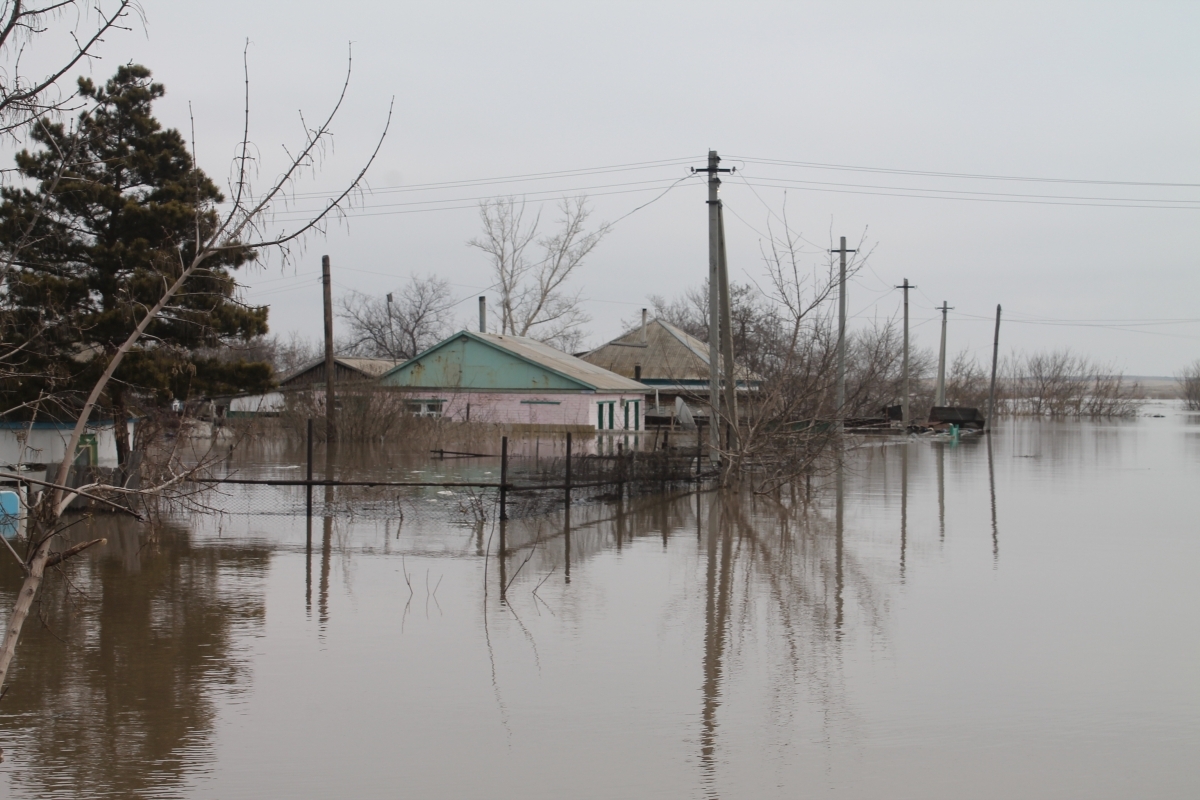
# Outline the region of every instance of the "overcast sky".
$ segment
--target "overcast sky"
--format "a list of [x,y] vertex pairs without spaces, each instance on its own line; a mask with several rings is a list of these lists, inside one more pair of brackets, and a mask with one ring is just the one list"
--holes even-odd
[[[242,49],[249,38],[252,137],[261,151],[264,182],[280,167],[281,146],[300,139],[299,113],[319,117],[335,98],[353,44],[352,88],[323,170],[300,191],[332,191],[366,159],[394,96],[396,115],[359,209],[308,245],[291,268],[276,264],[244,275],[248,300],[269,303],[273,330],[320,335],[319,256],[332,256],[335,291],[388,292],[413,274],[438,274],[453,282],[465,325],[489,276],[485,257],[464,244],[478,229],[478,197],[524,193],[536,204],[587,192],[598,220],[617,220],[658,195],[716,148],[739,173],[722,186],[733,279],[762,281],[761,236],[786,204],[790,223],[821,248],[839,234],[857,240],[865,229],[876,250],[849,290],[854,325],[898,312],[902,278],[915,282],[912,313],[919,342],[936,345],[935,303],[951,303],[950,349],[988,355],[994,306],[1004,305],[1003,350],[1071,347],[1136,374],[1168,375],[1200,356],[1200,6],[1195,2],[878,3],[530,2],[172,2],[144,0],[145,28],[110,36],[91,74],[103,79],[122,61],[144,62],[168,88],[158,114],[166,124],[186,129],[189,101],[195,113],[199,164],[216,178],[224,179],[241,130]],[[693,177],[619,223],[581,270],[592,344],[615,336],[651,293],[670,295],[704,280],[707,270],[705,190]],[[629,165],[636,169],[413,192],[388,188]],[[913,174],[923,172],[1067,180],[1021,181]],[[789,165],[766,161],[894,170],[886,172]]]

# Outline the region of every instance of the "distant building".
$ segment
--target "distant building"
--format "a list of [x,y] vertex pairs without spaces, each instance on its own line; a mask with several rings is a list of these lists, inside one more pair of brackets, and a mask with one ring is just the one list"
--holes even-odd
[[644,428],[646,386],[526,337],[471,332],[464,329],[382,376],[381,385],[406,390],[411,413],[514,426],[531,429],[542,427],[597,430],[636,431]]
[[[583,360],[625,377],[637,380],[648,387],[656,409],[653,413],[669,416],[676,397],[681,397],[695,415],[706,417],[710,377],[708,344],[663,321],[652,320],[581,356]],[[761,378],[735,364],[735,376],[739,393],[757,390]]]
[[[373,381],[396,366],[398,362],[388,359],[335,356],[335,380],[338,385],[349,383]],[[325,385],[325,360],[323,356],[299,367],[280,379],[279,388],[284,391]]]
[[[71,421],[0,422],[0,466],[12,468],[19,464],[39,466],[60,464],[66,456],[66,449],[76,422]],[[117,467],[117,450],[113,423],[109,421],[88,422],[76,451],[74,463],[83,466]],[[131,442],[134,434],[135,422],[131,420],[127,423]]]
[[[325,386],[325,359],[321,358],[312,360],[280,378],[278,390],[261,394],[245,394],[215,397],[211,398],[215,407],[213,415],[217,417],[248,417],[277,415],[285,407],[287,392],[315,391],[318,396],[323,398]],[[397,364],[395,360],[387,359],[334,356],[335,380],[339,387],[352,386],[374,385],[380,376]]]

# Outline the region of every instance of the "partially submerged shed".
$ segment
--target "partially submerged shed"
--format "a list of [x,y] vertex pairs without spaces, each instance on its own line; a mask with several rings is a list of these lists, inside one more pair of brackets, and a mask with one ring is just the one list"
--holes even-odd
[[414,413],[449,417],[457,420],[495,423],[532,429],[541,427],[598,430],[642,430],[646,386],[529,338],[463,330],[384,374],[380,381],[383,386],[407,390]]
[[[664,321],[654,319],[581,356],[583,360],[628,378],[632,378],[648,386],[656,407],[662,407],[665,414],[678,396],[693,406],[692,410],[704,416],[709,392],[710,365],[708,344]],[[757,390],[761,379],[740,365],[735,364],[735,377],[739,394]]]

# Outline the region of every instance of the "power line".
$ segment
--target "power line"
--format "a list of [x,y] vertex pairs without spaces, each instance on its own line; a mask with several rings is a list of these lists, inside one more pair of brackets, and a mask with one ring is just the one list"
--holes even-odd
[[828,170],[906,175],[944,178],[1028,182],[1131,186],[1172,187],[1181,188],[1200,188],[1200,183],[1184,183],[1137,181],[1117,181],[1111,180],[992,175],[988,174],[914,170],[833,164],[814,162],[793,161],[745,156],[730,156],[748,163]]
[[[423,191],[434,191],[442,189],[521,182],[547,180],[588,175],[651,169],[691,163],[695,159],[690,157],[655,161],[639,162],[607,166],[483,178],[414,184],[386,186],[364,189],[365,194],[399,193]],[[288,195],[295,198],[324,197],[330,192],[301,192]]]
[[[968,190],[951,190],[841,183],[752,176],[746,179],[760,181],[759,185],[765,188],[793,188],[806,191],[942,200],[1091,207],[1200,210],[1200,200],[1188,200],[1117,198],[1097,198],[1045,195],[1029,195]],[[1097,202],[1077,202],[1077,200],[1094,200]],[[846,187],[842,188],[825,188],[821,187]]]

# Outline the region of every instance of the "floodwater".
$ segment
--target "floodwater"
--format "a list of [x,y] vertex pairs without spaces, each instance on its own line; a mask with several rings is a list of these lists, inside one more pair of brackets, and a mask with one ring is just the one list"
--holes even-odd
[[[0,796],[151,798],[774,798],[1200,798],[1200,417],[1154,404],[1128,422],[1005,422],[991,441],[876,443],[849,454],[845,470],[803,498],[680,494],[577,504],[567,522],[562,512],[508,522],[501,559],[498,526],[464,524],[460,498],[426,491],[393,514],[351,501],[307,531],[300,494],[228,491],[227,514],[176,520],[151,539],[112,519],[81,523],[77,536],[107,535],[110,542],[51,585],[20,646],[10,694],[0,704]],[[412,465],[375,455],[373,474],[483,475],[489,463]],[[243,473],[300,477],[293,455],[247,458]],[[9,608],[20,576],[8,565],[0,575],[0,603]]]

